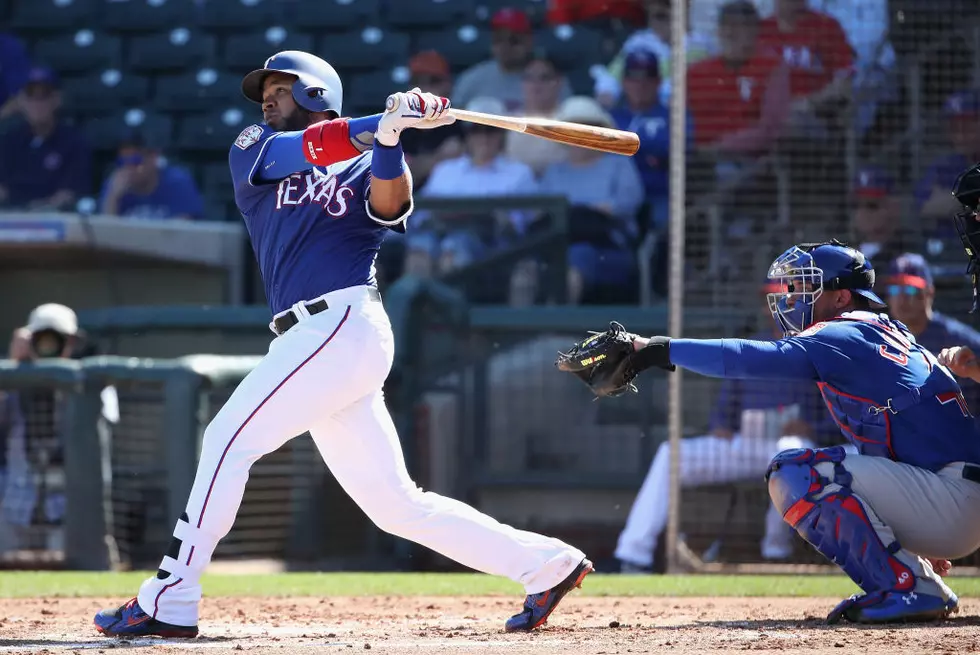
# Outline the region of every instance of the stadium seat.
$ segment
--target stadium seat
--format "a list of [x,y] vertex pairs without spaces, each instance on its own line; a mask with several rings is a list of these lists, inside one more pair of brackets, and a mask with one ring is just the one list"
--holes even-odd
[[154,106],[161,111],[177,113],[195,113],[211,111],[214,107],[223,106],[245,101],[241,93],[240,76],[210,68],[202,68],[191,72],[172,75],[157,76],[154,81]]
[[204,66],[213,65],[216,48],[214,37],[182,27],[177,27],[166,32],[134,37],[130,41],[128,64],[133,71],[144,73],[158,73],[183,70]]
[[216,196],[224,201],[233,195],[233,187],[229,168],[226,163],[215,163],[202,166],[202,190],[204,194]]
[[539,47],[549,54],[564,69],[578,68],[596,63],[601,63],[611,59],[614,53],[606,52],[603,35],[597,31],[576,26],[561,25],[553,28],[549,28],[538,31],[535,35],[535,46]]
[[147,135],[152,143],[167,144],[171,143],[173,135],[173,122],[171,118],[160,114],[148,113],[141,109],[134,107],[126,109],[119,109],[114,112],[93,118],[86,122],[84,130],[93,148],[97,150],[115,150],[118,146],[121,137],[134,128],[138,128]]
[[340,31],[354,29],[363,25],[377,22],[379,17],[379,0],[293,0],[287,14],[288,21],[302,31],[308,31],[318,33],[326,30]]
[[207,0],[200,9],[199,13],[198,26],[208,31],[217,32],[227,32],[245,29],[256,29],[281,22],[282,4],[281,0]]
[[547,4],[546,0],[473,0],[473,14],[476,19],[482,22],[488,22],[493,13],[500,9],[507,7],[519,9],[527,13],[533,24],[543,22],[547,9]]
[[181,151],[193,152],[212,153],[216,156],[225,156],[237,137],[246,126],[255,121],[256,116],[249,114],[238,107],[225,107],[204,114],[188,116],[181,121],[176,138],[176,145]]
[[103,115],[117,111],[121,107],[138,106],[147,102],[150,96],[149,79],[111,68],[89,74],[82,77],[65,80],[64,85],[65,104],[72,113],[87,115]]
[[415,29],[423,29],[432,30],[451,26],[459,23],[470,16],[472,12],[472,7],[469,0],[415,0],[411,2],[403,0],[399,2],[391,2],[387,4],[386,19],[387,24],[394,28],[410,30]]
[[473,25],[464,25],[454,29],[437,32],[414,33],[415,50],[434,49],[445,57],[454,71],[459,72],[473,65],[489,59],[491,55],[491,41],[489,31],[477,27]]
[[565,73],[567,77],[572,90],[573,94],[590,96],[594,93],[595,82],[588,67],[579,67]]
[[30,32],[58,32],[94,23],[92,19],[96,9],[96,0],[21,0],[14,3],[10,25],[15,33]]
[[393,69],[365,74],[351,77],[345,86],[344,109],[344,114],[349,116],[368,115],[384,111],[384,104],[388,94],[406,88],[410,75],[407,67],[401,66]]
[[374,26],[370,26],[355,31],[324,37],[318,44],[317,53],[332,64],[335,68],[348,71],[365,71],[391,67],[407,61],[409,49],[409,38],[406,34],[390,32]]
[[120,38],[88,29],[82,29],[74,32],[37,40],[32,53],[32,59],[46,64],[62,75],[70,75],[119,67],[122,63],[122,43]]
[[230,71],[243,74],[260,67],[267,58],[278,51],[290,49],[306,51],[314,51],[314,41],[312,36],[279,26],[272,26],[261,32],[231,35],[226,38],[224,44],[224,66]]
[[193,24],[197,9],[195,0],[103,0],[102,17],[102,28],[115,32],[141,32],[167,30],[175,26]]

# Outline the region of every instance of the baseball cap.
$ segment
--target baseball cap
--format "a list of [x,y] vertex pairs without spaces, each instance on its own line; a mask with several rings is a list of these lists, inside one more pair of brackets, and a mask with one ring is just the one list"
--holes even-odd
[[518,9],[510,7],[505,7],[500,9],[492,15],[490,22],[491,28],[495,30],[507,30],[519,33],[531,33],[531,25],[530,20],[526,13]]
[[33,84],[41,84],[50,86],[54,88],[58,88],[60,84],[59,78],[53,69],[42,65],[35,65],[29,69],[26,81],[25,86]]
[[624,63],[624,76],[651,77],[660,77],[660,65],[658,57],[651,51],[642,49],[632,51],[627,54]]
[[887,279],[888,283],[906,284],[924,289],[933,287],[933,279],[929,264],[922,255],[915,253],[903,253],[891,262]]
[[447,77],[450,73],[450,68],[446,59],[435,50],[426,50],[415,54],[409,61],[408,65],[410,73],[414,76],[422,76]]
[[980,91],[974,90],[966,90],[952,94],[947,100],[943,109],[948,116],[957,117],[965,117],[974,116],[980,113]]
[[869,166],[859,169],[854,182],[854,192],[858,197],[881,198],[890,195],[893,191],[895,187],[894,179],[883,169]]
[[54,303],[47,303],[36,307],[31,313],[28,320],[27,329],[32,333],[47,330],[52,330],[67,335],[76,335],[78,331],[77,317],[74,311],[65,305]]

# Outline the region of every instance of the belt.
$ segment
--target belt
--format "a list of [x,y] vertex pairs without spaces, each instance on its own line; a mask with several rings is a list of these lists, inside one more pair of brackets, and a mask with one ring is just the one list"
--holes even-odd
[[965,464],[962,470],[962,476],[963,478],[976,483],[980,483],[980,466],[972,464]]
[[[277,317],[273,321],[273,325],[277,334],[280,336],[297,324],[300,320],[295,311],[291,309]],[[325,298],[323,297],[303,305],[310,316],[329,310],[330,306]],[[379,290],[374,287],[369,287],[368,292],[368,296],[371,301],[377,302],[381,302],[381,298]]]

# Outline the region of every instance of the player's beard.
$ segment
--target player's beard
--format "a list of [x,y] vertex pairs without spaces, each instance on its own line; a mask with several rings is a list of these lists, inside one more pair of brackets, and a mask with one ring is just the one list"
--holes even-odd
[[282,121],[284,126],[282,131],[301,131],[306,129],[312,122],[310,112],[301,107],[297,106],[289,115],[283,117]]

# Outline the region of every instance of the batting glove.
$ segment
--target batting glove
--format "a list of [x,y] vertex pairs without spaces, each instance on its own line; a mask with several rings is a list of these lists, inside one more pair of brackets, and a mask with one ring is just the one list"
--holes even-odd
[[417,86],[408,92],[399,92],[389,95],[387,99],[385,112],[379,122],[375,137],[380,144],[391,147],[397,144],[401,131],[407,128],[430,129],[455,123],[456,118],[448,112],[451,104],[448,98],[421,91]]

